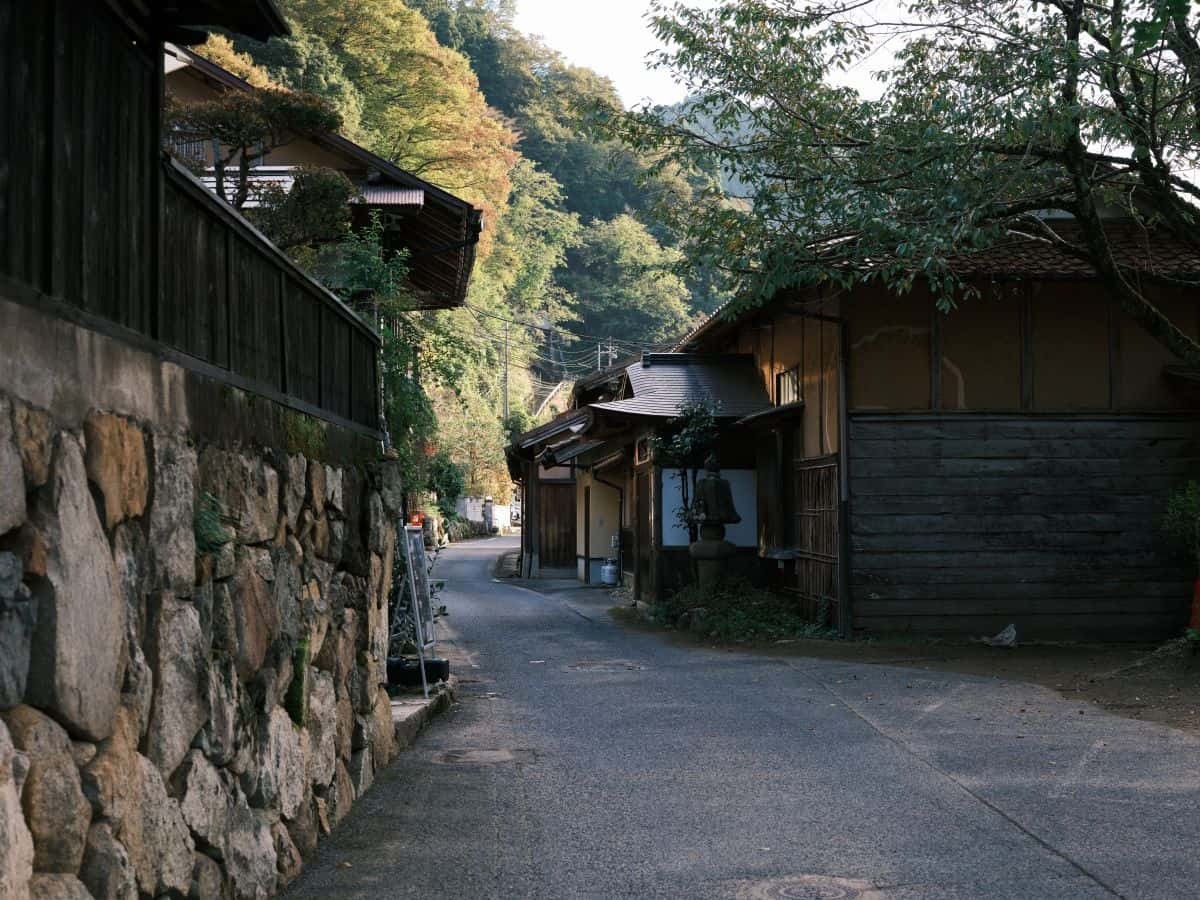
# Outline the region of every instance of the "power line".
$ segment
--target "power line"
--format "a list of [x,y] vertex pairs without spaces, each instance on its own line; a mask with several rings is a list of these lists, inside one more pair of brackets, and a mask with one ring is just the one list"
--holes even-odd
[[616,340],[610,336],[593,335],[558,326],[544,326],[533,323],[525,322],[498,315],[466,303],[466,308],[476,313],[495,319],[547,333],[564,334],[590,341],[612,342],[616,344],[622,344],[637,348],[664,348],[673,346],[675,342],[653,344],[632,341]]

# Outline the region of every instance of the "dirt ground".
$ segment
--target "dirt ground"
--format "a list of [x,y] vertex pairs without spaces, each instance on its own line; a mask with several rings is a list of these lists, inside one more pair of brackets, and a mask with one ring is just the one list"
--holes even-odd
[[[1200,651],[1180,640],[1163,645],[1131,644],[1030,644],[1011,649],[998,649],[975,643],[946,640],[878,637],[851,641],[802,639],[755,645],[739,645],[739,649],[783,656],[804,656],[968,674],[1029,682],[1050,688],[1068,697],[1088,700],[1117,715],[1164,724],[1195,734],[1200,734]],[[631,615],[627,606],[612,610],[618,619],[634,627],[657,629]],[[673,640],[690,643],[702,643],[690,634],[670,630]]]

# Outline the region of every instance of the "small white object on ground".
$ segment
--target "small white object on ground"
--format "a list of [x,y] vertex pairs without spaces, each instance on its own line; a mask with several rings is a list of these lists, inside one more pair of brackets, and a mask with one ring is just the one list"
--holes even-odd
[[1011,649],[1017,647],[1017,632],[1015,624],[1010,624],[996,635],[992,637],[985,637],[980,639],[981,642],[989,646]]

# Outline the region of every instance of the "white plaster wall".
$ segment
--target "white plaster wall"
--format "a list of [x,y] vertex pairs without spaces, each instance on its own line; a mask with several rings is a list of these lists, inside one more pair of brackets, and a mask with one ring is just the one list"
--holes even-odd
[[[730,483],[735,508],[741,517],[741,522],[736,525],[726,526],[726,540],[738,547],[757,547],[757,497],[756,472],[751,469],[723,469],[721,473]],[[670,547],[688,546],[689,542],[687,529],[678,527],[676,513],[680,506],[680,497],[678,477],[681,469],[664,469],[662,473],[662,501],[663,545]]]

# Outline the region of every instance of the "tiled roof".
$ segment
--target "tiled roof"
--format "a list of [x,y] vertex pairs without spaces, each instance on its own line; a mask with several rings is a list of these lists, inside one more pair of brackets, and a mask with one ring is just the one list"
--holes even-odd
[[[984,250],[957,258],[952,263],[955,272],[963,277],[1047,278],[1096,278],[1096,270],[1088,261],[1056,247],[1050,241],[1013,235]],[[1108,224],[1106,232],[1114,257],[1119,264],[1148,272],[1175,275],[1192,275],[1200,273],[1200,243],[1189,244],[1167,234],[1142,228],[1133,223]],[[1080,226],[1072,221],[1047,221],[1048,225],[1063,239],[1077,246],[1083,246]]]
[[688,402],[711,401],[718,405],[718,415],[724,418],[740,418],[770,406],[770,401],[752,356],[739,354],[711,355],[676,353],[644,354],[642,360],[629,366],[626,370],[634,397],[591,405],[595,408],[629,415],[670,418],[678,415],[680,405]]

